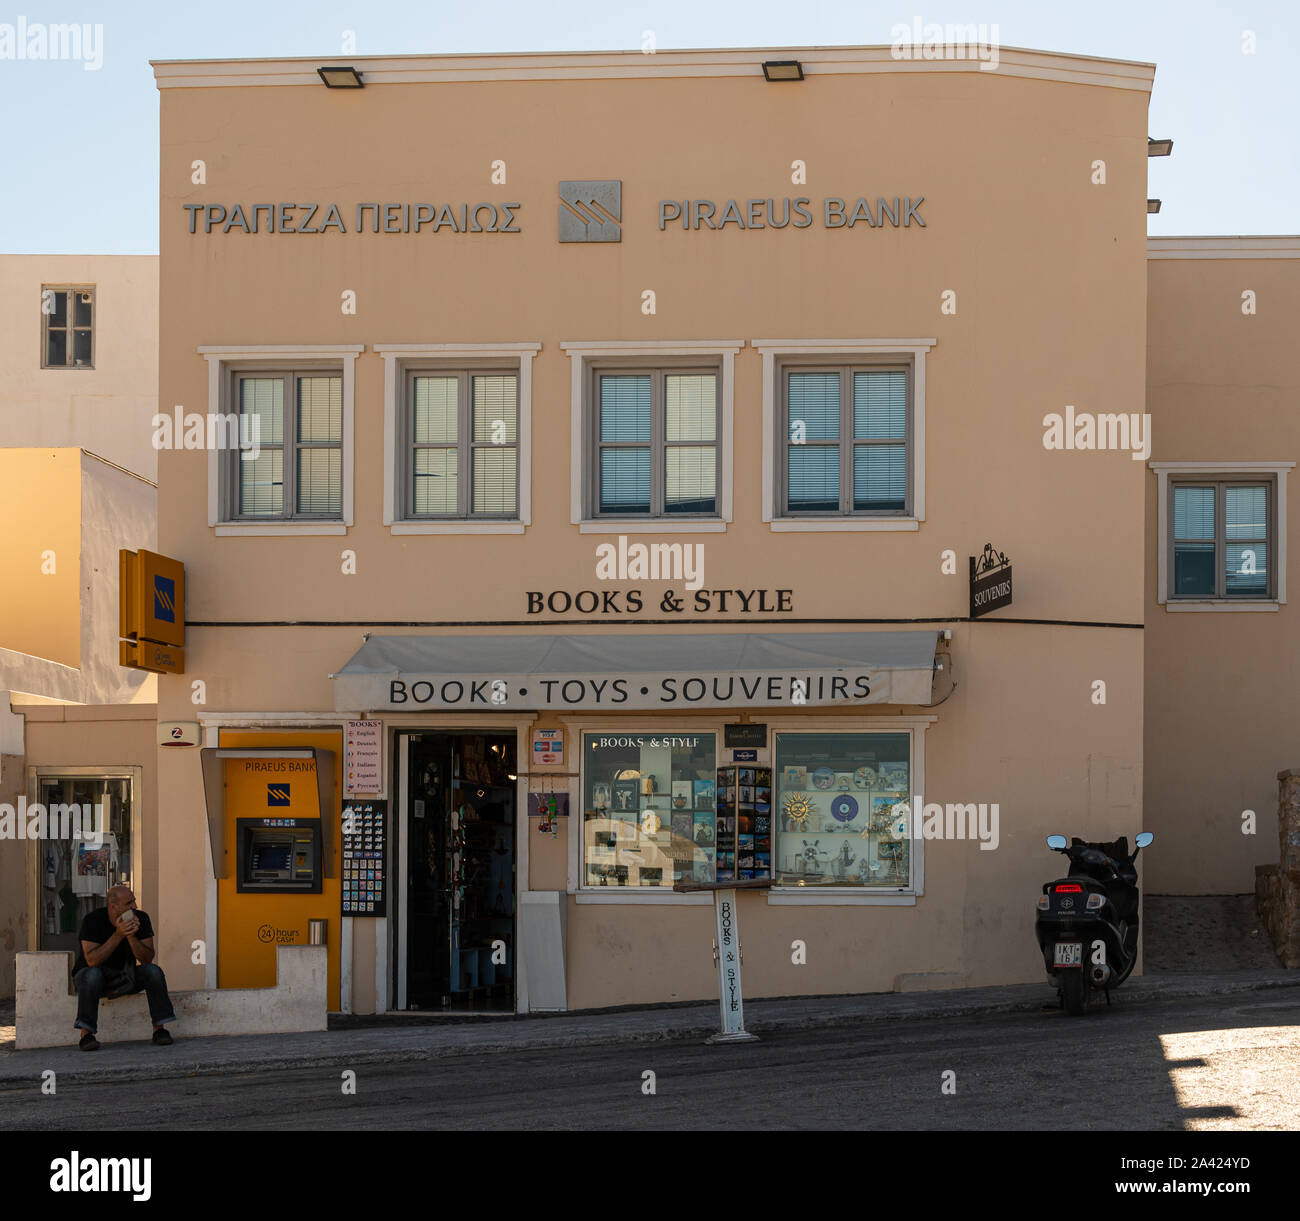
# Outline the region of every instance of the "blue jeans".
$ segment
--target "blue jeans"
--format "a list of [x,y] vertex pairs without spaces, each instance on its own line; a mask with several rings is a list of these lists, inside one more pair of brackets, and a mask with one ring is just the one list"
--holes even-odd
[[[152,964],[134,967],[135,986],[129,992],[114,995],[130,995],[146,990],[150,1017],[155,1027],[174,1021],[176,1016],[168,994],[165,975],[159,966]],[[73,981],[78,997],[78,1009],[74,1026],[96,1034],[99,1002],[105,990],[104,971],[99,967],[85,967],[74,974]]]

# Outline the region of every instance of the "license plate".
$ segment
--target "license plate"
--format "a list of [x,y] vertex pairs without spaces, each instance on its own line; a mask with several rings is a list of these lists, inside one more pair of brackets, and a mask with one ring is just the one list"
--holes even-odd
[[1082,942],[1069,943],[1059,942],[1054,944],[1054,967],[1077,967],[1082,965]]

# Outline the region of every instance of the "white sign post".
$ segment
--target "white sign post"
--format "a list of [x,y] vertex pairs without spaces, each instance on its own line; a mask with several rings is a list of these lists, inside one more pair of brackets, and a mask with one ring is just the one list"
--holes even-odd
[[736,901],[737,889],[766,889],[774,883],[769,879],[707,884],[682,883],[674,886],[675,892],[713,891],[715,913],[715,937],[713,945],[713,955],[718,972],[722,1031],[706,1040],[708,1044],[756,1041],[759,1037],[744,1030],[743,997],[741,973],[742,960]]

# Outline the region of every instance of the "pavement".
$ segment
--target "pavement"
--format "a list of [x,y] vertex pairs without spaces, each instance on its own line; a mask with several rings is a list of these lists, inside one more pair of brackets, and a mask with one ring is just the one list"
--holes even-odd
[[1144,895],[1142,919],[1144,973],[1155,974],[1198,972],[1202,970],[1222,971],[1281,967],[1281,963],[1259,919],[1254,893],[1237,895],[1205,896]]
[[[74,1047],[15,1051],[12,1041],[0,1044],[0,1089],[32,1084],[45,1070],[54,1070],[61,1081],[107,1082],[250,1073],[294,1068],[413,1062],[498,1053],[700,1040],[719,1031],[719,1006],[715,1003],[547,1016],[469,1017],[416,1025],[404,1020],[377,1018],[372,1026],[311,1033],[186,1039],[180,1022],[171,1027],[177,1041],[170,1047],[154,1047],[145,1036],[140,1041],[104,1045],[99,1052],[85,1053]],[[942,991],[749,1001],[745,1006],[745,1029],[758,1034],[858,1026],[916,1018],[963,1017],[1036,1011],[1054,1005],[1054,993],[1046,983]],[[1300,972],[1273,968],[1190,975],[1150,975],[1129,980],[1113,994],[1116,1008],[1300,987]]]

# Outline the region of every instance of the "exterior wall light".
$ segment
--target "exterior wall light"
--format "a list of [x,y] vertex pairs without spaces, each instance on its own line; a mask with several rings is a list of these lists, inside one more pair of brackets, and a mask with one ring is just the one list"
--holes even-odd
[[1152,214],[1159,213],[1161,208],[1161,200],[1157,199],[1148,199],[1147,204],[1147,213]]
[[804,79],[801,62],[796,60],[788,60],[784,61],[763,61],[762,68],[766,80],[770,82],[783,81],[799,81]]
[[1148,138],[1148,156],[1151,157],[1171,155],[1173,144],[1173,139],[1165,139],[1157,140]]
[[364,88],[360,73],[353,66],[326,66],[317,68],[318,74],[326,86],[330,88]]

